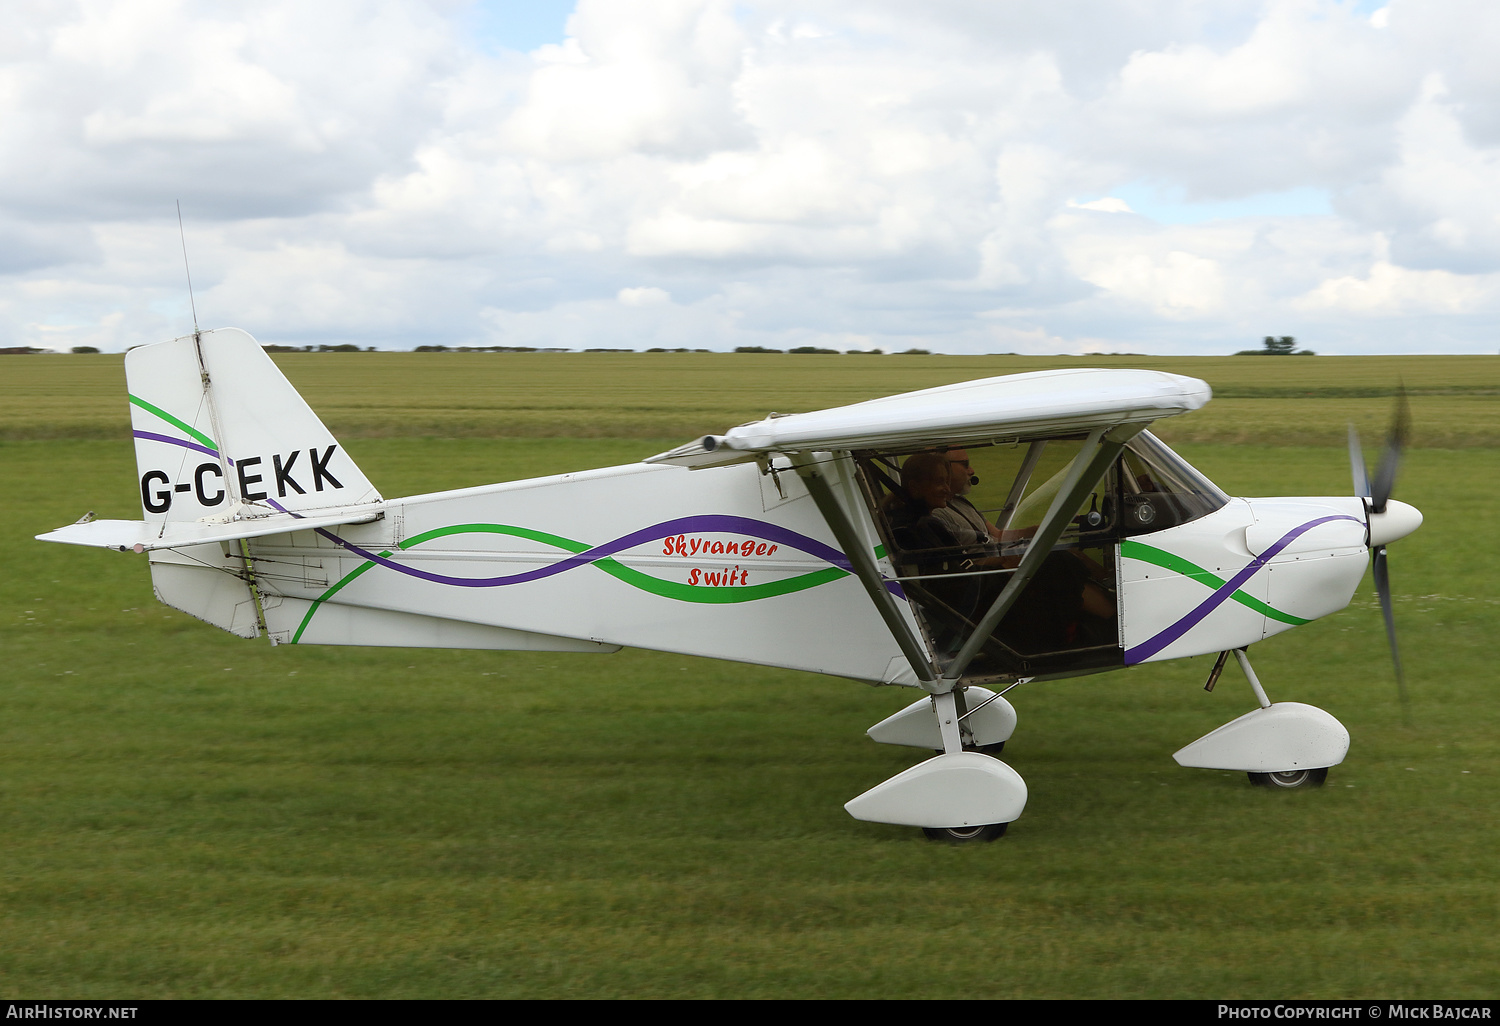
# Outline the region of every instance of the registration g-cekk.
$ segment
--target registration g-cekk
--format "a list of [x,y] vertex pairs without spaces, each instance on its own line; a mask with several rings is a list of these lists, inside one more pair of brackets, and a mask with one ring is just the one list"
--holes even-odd
[[270,457],[254,456],[236,461],[231,460],[233,479],[226,479],[225,469],[219,462],[203,462],[187,472],[185,478],[175,481],[165,470],[151,469],[142,474],[140,483],[143,508],[150,513],[166,513],[172,508],[174,496],[179,494],[190,495],[203,507],[221,506],[229,496],[228,485],[237,483],[239,498],[250,503],[270,499],[272,489],[279,500],[291,495],[308,495],[309,487],[316,493],[329,489],[342,490],[344,486],[328,467],[338,446],[335,442],[320,451],[316,448],[305,449],[306,463],[299,469],[298,462],[305,450],[293,450],[288,454],[274,453]]

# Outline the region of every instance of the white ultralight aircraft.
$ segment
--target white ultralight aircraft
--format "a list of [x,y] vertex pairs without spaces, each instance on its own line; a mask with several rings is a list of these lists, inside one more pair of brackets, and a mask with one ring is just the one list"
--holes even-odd
[[1269,702],[1244,653],[1249,644],[1346,607],[1372,554],[1388,629],[1392,628],[1383,546],[1420,526],[1420,512],[1390,498],[1403,428],[1395,433],[1372,487],[1351,432],[1356,494],[1344,497],[1231,499],[1146,430],[1150,421],[1203,407],[1211,391],[1201,380],[1145,370],[1058,370],[982,379],[812,413],[773,415],[627,466],[385,500],[254,340],[240,329],[218,329],[132,350],[125,360],[144,520],[83,520],[39,538],[147,554],[157,599],[237,635],[286,643],[609,653],[630,646],[808,670],[927,693],[868,731],[873,740],[939,752],[846,803],[855,819],[924,828],[930,837],[958,841],[994,839],[1023,812],[1028,790],[1017,772],[996,757],[1017,722],[1003,691],[1029,680],[1062,678],[1179,657],[1219,652],[1209,688],[1233,651],[1260,706],[1176,752],[1182,766],[1237,770],[1270,787],[1316,786],[1346,755],[1350,735],[1331,714],[1306,704]]

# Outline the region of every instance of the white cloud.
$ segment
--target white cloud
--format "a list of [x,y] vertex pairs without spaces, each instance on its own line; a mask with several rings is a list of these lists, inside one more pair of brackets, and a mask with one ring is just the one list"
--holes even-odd
[[1395,125],[1394,134],[1398,144],[1398,157],[1382,171],[1378,180],[1355,191],[1348,206],[1363,219],[1388,231],[1395,258],[1422,267],[1446,267],[1456,270],[1487,271],[1500,269],[1500,145],[1475,146],[1464,131],[1443,76],[1435,72],[1426,77],[1420,98]]
[[1364,277],[1348,276],[1327,279],[1296,302],[1301,310],[1347,314],[1357,316],[1457,316],[1500,312],[1500,275],[1460,275],[1440,270],[1421,271],[1400,267],[1378,260]]
[[1085,250],[1076,254],[1075,265],[1082,279],[1098,286],[1124,302],[1143,305],[1160,317],[1178,320],[1222,312],[1227,290],[1226,277],[1218,261],[1181,250],[1172,250],[1158,254],[1140,251],[1134,246],[1111,253]]
[[617,294],[618,301],[625,306],[634,307],[656,306],[670,303],[671,297],[667,291],[656,287],[634,287],[632,288],[622,288]]
[[749,140],[741,131],[732,91],[744,42],[727,2],[694,0],[583,0],[569,24],[570,38],[564,46],[541,49],[523,104],[508,118],[504,132],[514,147],[536,157],[561,161],[597,159],[637,152],[685,155],[706,153]]
[[1082,203],[1069,199],[1066,205],[1071,208],[1093,210],[1109,213],[1133,213],[1132,209],[1128,203],[1121,199],[1109,196]]
[[156,217],[179,196],[191,212],[218,218],[309,212],[367,188],[372,171],[407,159],[433,113],[432,82],[457,55],[445,25],[422,4],[386,5],[367,0],[336,0],[309,6],[276,1],[240,7],[174,0],[88,0],[75,5],[39,4],[28,9],[29,25],[8,11],[7,34],[12,42],[0,75],[0,200],[12,209],[65,217]]

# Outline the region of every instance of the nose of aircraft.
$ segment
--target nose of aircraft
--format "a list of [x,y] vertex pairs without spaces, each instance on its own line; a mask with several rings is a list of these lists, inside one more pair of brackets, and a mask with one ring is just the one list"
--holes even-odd
[[1388,500],[1384,512],[1378,513],[1370,512],[1367,517],[1369,526],[1369,544],[1372,548],[1384,545],[1409,535],[1422,525],[1423,519],[1421,512],[1409,504],[1396,500]]

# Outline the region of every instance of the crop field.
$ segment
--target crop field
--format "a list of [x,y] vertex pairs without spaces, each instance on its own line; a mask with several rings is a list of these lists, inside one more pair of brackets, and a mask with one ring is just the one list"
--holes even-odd
[[[1191,374],[1212,384],[1217,399],[1203,410],[1161,423],[1159,434],[1168,441],[1343,446],[1349,421],[1356,422],[1369,442],[1385,428],[1398,381],[1411,396],[1418,446],[1483,447],[1500,443],[1500,360],[1488,356],[1283,358],[1009,357],[723,354],[445,353],[279,354],[275,360],[340,439],[414,437],[574,437],[651,439],[674,444],[768,414],[825,408],[883,395],[988,376],[1072,366],[1139,367]],[[0,440],[129,437],[120,355],[22,357],[7,360],[0,375]]]
[[1151,366],[1206,378],[1221,398],[1159,431],[1232,495],[1345,494],[1351,488],[1343,430],[1354,419],[1374,460],[1399,378],[1411,395],[1415,434],[1396,492],[1425,513],[1424,527],[1389,550],[1412,719],[1404,725],[1380,616],[1368,579],[1349,609],[1255,646],[1255,666],[1273,700],[1303,700],[1334,712],[1354,736],[1349,757],[1319,790],[1276,793],[1250,787],[1243,775],[1177,768],[1170,752],[1255,705],[1234,667],[1206,694],[1207,657],[1016,689],[1020,726],[1004,757],[1029,784],[1026,812],[997,843],[954,847],[927,842],[919,831],[854,821],[841,803],[923,757],[862,736],[916,692],[633,649],[612,656],[269,646],[237,639],[154,602],[142,557],[32,541],[92,508],[103,518],[140,516],[119,357],[0,357],[0,990],[14,997],[1492,998],[1500,991],[1500,701],[1494,666],[1500,621],[1500,357],[1096,359],[639,354],[290,354],[277,360],[386,496],[627,462],[774,410],[792,412],[985,375],[1070,365]]

